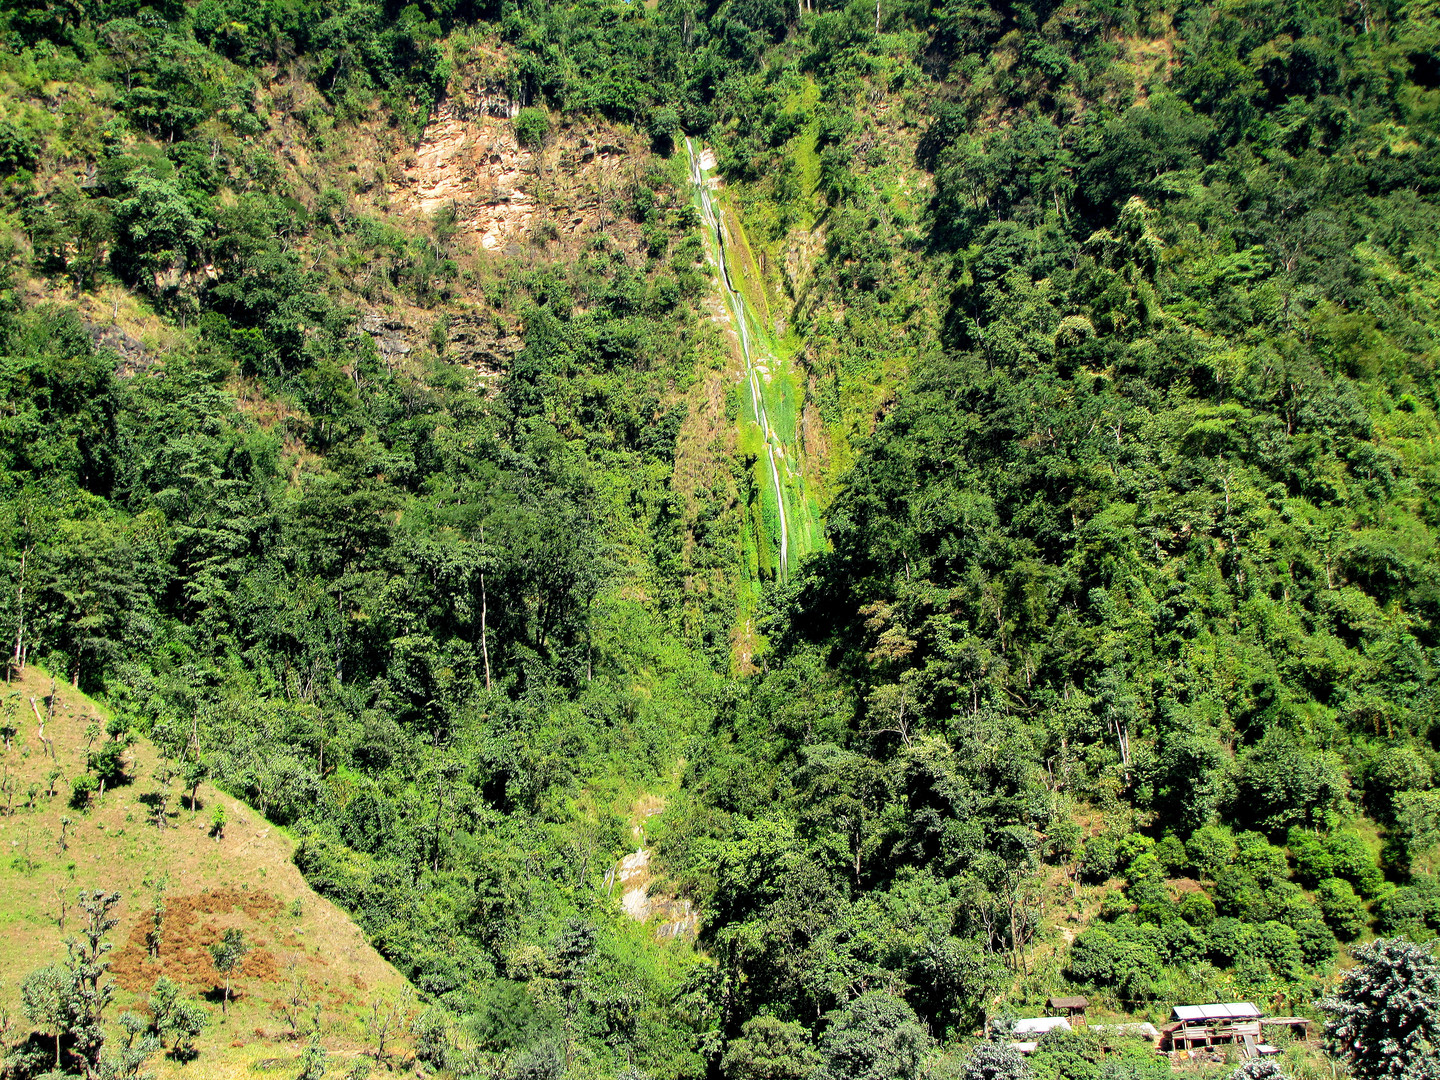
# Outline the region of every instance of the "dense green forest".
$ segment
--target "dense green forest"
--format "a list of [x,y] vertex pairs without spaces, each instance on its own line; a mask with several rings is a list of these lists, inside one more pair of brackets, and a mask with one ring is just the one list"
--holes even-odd
[[[1068,989],[1114,1017],[1163,1020],[1173,1003],[1224,1000],[1314,1016],[1359,941],[1440,932],[1440,424],[1440,12],[1430,0],[1076,0],[755,0],[541,3],[536,0],[12,0],[0,10],[0,615],[9,653],[108,702],[118,717],[73,785],[79,814],[100,784],[126,783],[125,742],[145,736],[190,777],[206,776],[300,838],[298,861],[445,1019],[426,1060],[458,1077],[989,1078],[970,1045]],[[786,577],[754,559],[755,458],[725,439],[686,436],[701,415],[733,422],[740,394],[682,139],[711,147],[774,334],[803,372],[806,483],[824,502],[826,544]],[[597,194],[599,230],[580,244],[542,223],[522,245],[478,251],[450,209],[405,219],[367,153],[417,147],[433,117],[479,85],[554,193],[590,166],[554,148],[581,130],[630,143],[623,183]],[[1045,1080],[1165,1076],[1165,1059],[1076,1036],[1048,1038],[1022,1068]],[[622,913],[613,867],[643,844],[662,893],[699,911],[698,936],[663,937]],[[459,306],[522,336],[498,376],[456,361],[446,327]],[[432,320],[399,361],[362,328],[366,313],[400,307]],[[1332,1075],[1309,1048],[1286,1053],[1295,1076]]]

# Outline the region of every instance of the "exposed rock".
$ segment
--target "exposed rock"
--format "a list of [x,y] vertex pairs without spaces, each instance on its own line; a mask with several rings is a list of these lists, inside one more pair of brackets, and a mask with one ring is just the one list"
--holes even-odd
[[655,922],[655,936],[661,940],[695,935],[698,931],[699,917],[692,903],[688,900],[659,895],[651,895],[652,881],[649,868],[650,852],[644,848],[627,856],[612,870],[607,882],[616,881],[624,888],[621,900],[622,911],[637,922]]
[[412,350],[411,341],[414,331],[407,323],[393,316],[388,316],[373,312],[362,314],[358,325],[360,330],[371,337],[380,355],[388,361],[409,354]]
[[470,312],[451,313],[448,327],[446,354],[456,362],[487,376],[499,375],[508,369],[512,360],[523,344],[519,334],[498,318]]
[[[523,343],[520,334],[498,316],[462,310],[446,312],[445,358],[490,379],[506,371]],[[431,343],[431,331],[420,318],[392,312],[369,311],[362,314],[357,325],[359,331],[369,335],[386,363],[392,363]]]
[[514,109],[471,105],[461,98],[443,101],[389,192],[394,208],[418,218],[428,218],[444,208],[453,209],[459,236],[485,250],[512,257],[523,256],[527,239],[543,244],[562,238],[602,232],[625,248],[638,249],[643,241],[639,225],[615,209],[635,177],[634,167],[644,142],[637,135],[631,147],[622,133],[599,126],[568,125],[553,133],[540,153],[519,146],[509,117]]
[[648,879],[649,873],[648,869],[650,857],[650,852],[644,848],[623,858],[619,864],[618,871],[618,879],[623,886],[643,877]]
[[535,215],[528,170],[533,154],[518,145],[509,119],[498,119],[486,111],[474,112],[462,109],[458,116],[454,103],[447,101],[441,104],[404,172],[404,186],[397,194],[413,211],[427,217],[448,206],[454,210],[459,228],[477,237],[481,247],[493,251],[516,237],[524,237]]
[[154,358],[142,343],[117,326],[103,326],[87,323],[85,328],[96,349],[107,349],[115,352],[118,358],[117,373],[123,375],[131,375],[144,372],[153,364]]

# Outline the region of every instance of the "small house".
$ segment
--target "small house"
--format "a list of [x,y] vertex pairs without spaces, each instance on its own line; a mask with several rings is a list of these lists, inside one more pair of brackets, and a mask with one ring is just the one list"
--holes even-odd
[[1241,1043],[1247,1050],[1257,1046],[1261,1037],[1260,1011],[1251,1002],[1217,1003],[1188,1006],[1175,1006],[1172,1012],[1172,1020],[1163,1031],[1173,1050],[1187,1050],[1229,1043]]
[[1047,1001],[1047,1005],[1052,1014],[1067,1017],[1073,1025],[1082,1027],[1086,1026],[1086,1010],[1088,1006],[1088,999],[1082,996],[1065,996],[1063,997],[1050,997]]
[[1011,1033],[1018,1037],[1022,1036],[1033,1037],[1058,1030],[1071,1031],[1072,1029],[1068,1019],[1064,1017],[1041,1017],[1016,1020]]

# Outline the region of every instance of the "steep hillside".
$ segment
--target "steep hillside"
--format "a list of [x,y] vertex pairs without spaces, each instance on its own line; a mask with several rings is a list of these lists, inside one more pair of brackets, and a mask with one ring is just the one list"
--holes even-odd
[[[416,1020],[422,1008],[402,977],[369,946],[349,916],[308,886],[293,863],[295,841],[253,809],[202,781],[191,795],[181,774],[164,783],[156,778],[179,767],[131,732],[114,733],[114,713],[62,683],[55,687],[46,673],[33,666],[3,691],[6,722],[16,727],[0,765],[8,814],[0,819],[0,838],[7,861],[0,868],[0,941],[0,1008],[20,1017],[20,984],[31,971],[64,958],[63,939],[80,931],[79,891],[119,892],[109,975],[117,989],[109,1021],[127,1009],[141,1008],[161,975],[176,981],[187,997],[205,1002],[210,1024],[194,1043],[199,1056],[191,1064],[157,1055],[152,1064],[158,1075],[244,1076],[265,1060],[268,1068],[291,1067],[318,1024],[322,1043],[340,1063],[376,1047],[365,1021],[393,1008]],[[230,928],[241,929],[251,949],[232,981],[228,1009],[221,1011],[224,977],[215,970],[208,948]],[[72,796],[77,780],[91,775],[86,758],[118,740],[126,743],[109,788],[82,801]],[[408,1053],[409,1032],[398,1033],[396,1052]]]
[[[287,859],[416,990],[425,1067],[492,1080],[902,1080],[989,1075],[975,1045],[1058,994],[1085,994],[1097,1020],[1163,1019],[1176,1002],[1244,1000],[1318,1020],[1360,943],[1440,934],[1440,555],[1440,293],[1440,24],[1430,3],[870,2],[554,3],[17,0],[0,17],[0,625],[13,650],[104,705],[134,748],[72,720],[66,789],[52,793],[35,744],[3,818],[26,949],[45,949],[52,879],[112,861],[125,889],[148,896],[161,853],[190,866],[155,958],[131,942],[149,907],[127,898],[115,976],[139,988],[164,963],[204,991],[199,939],[239,922],[259,943],[213,1060],[317,1071],[269,1012],[287,956],[323,933]],[[1170,1073],[1151,1045],[1092,1034],[1048,1037],[1009,1072],[1036,1080],[1141,1080]],[[164,760],[208,773],[201,800],[233,810],[222,837],[171,795],[174,829],[148,823]],[[380,975],[324,985],[320,1015],[338,1059]],[[1313,1039],[1283,1046],[1286,1071],[1305,1080],[1343,1070]],[[61,801],[106,786],[56,849]],[[241,846],[264,866],[229,877]],[[44,1040],[41,1019],[3,1038]]]

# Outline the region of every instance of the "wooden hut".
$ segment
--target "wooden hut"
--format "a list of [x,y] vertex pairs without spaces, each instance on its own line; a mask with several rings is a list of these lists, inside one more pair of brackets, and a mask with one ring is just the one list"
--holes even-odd
[[1165,1034],[1172,1050],[1187,1050],[1227,1043],[1239,1043],[1249,1048],[1257,1045],[1261,1037],[1261,1013],[1251,1002],[1217,1003],[1189,1006],[1175,1006],[1172,1012],[1172,1022],[1165,1027]]
[[1047,1001],[1048,1007],[1052,1014],[1066,1016],[1074,1026],[1081,1027],[1086,1026],[1086,1010],[1088,1006],[1088,1000],[1082,996],[1067,996],[1065,997],[1050,997]]

